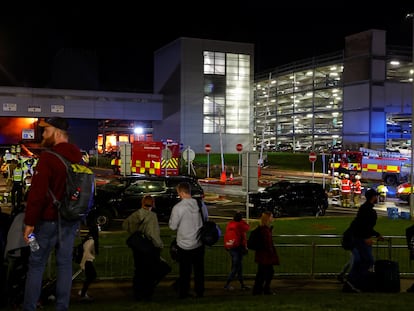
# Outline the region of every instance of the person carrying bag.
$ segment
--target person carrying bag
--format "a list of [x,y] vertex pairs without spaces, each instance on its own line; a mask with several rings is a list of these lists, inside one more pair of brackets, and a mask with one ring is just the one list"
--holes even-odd
[[149,195],[145,195],[142,200],[142,207],[136,211],[123,221],[122,227],[131,235],[126,242],[131,248],[134,260],[134,269],[133,286],[134,298],[138,301],[147,301],[151,300],[156,286],[160,279],[158,271],[160,264],[160,252],[163,247],[163,243],[160,236],[160,230],[157,215],[151,210],[154,206],[154,199]]

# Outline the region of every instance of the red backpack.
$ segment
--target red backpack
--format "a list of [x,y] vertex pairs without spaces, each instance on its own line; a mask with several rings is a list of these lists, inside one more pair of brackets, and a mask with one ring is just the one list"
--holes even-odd
[[236,229],[236,226],[229,224],[228,223],[224,236],[224,247],[227,249],[229,249],[237,247],[240,245],[241,240]]

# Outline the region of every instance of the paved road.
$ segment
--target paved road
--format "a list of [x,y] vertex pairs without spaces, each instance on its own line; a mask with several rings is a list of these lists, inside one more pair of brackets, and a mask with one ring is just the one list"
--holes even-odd
[[[242,191],[242,187],[237,185],[226,185],[208,184],[202,183],[202,186],[206,193],[206,200],[208,203],[216,205],[219,209],[225,208],[234,210],[246,208],[246,193]],[[378,214],[383,216],[387,215],[387,208],[397,208],[399,212],[409,212],[410,208],[408,204],[395,198],[388,198],[386,204],[377,204],[375,208],[377,210]],[[356,213],[356,209],[352,208],[344,208],[340,207],[340,202],[332,199],[330,199],[330,205],[327,211],[327,215],[354,214]]]

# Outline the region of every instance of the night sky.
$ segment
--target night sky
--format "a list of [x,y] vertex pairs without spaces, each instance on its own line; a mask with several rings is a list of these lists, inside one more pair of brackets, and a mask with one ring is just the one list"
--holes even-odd
[[187,37],[255,43],[255,69],[256,73],[290,62],[342,50],[345,36],[374,28],[387,30],[387,45],[412,46],[412,20],[405,19],[406,14],[414,11],[414,4],[408,5],[409,1],[391,1],[386,5],[382,5],[370,10],[357,6],[364,1],[311,1],[268,5],[274,1],[211,1],[195,3],[191,6],[179,2],[152,1],[150,5],[130,1],[128,5],[96,3],[90,5],[85,1],[77,6],[72,1],[66,6],[61,2],[43,8],[33,3],[22,5],[17,9],[3,10],[0,14],[0,85],[14,86],[91,89],[115,91],[152,92],[153,74],[153,52],[179,37]]

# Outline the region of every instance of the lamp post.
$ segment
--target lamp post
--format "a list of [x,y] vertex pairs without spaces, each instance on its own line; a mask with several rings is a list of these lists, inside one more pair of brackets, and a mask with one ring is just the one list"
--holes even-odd
[[[412,96],[411,127],[411,157],[410,174],[411,178],[410,183],[411,190],[410,199],[410,214],[412,218],[414,215],[414,195],[413,191],[414,177],[414,145],[413,140],[414,112],[414,78],[413,76],[412,87]],[[414,13],[410,13],[406,15],[406,19],[411,19],[412,25],[412,38],[413,36],[412,43],[412,64],[414,67]]]

